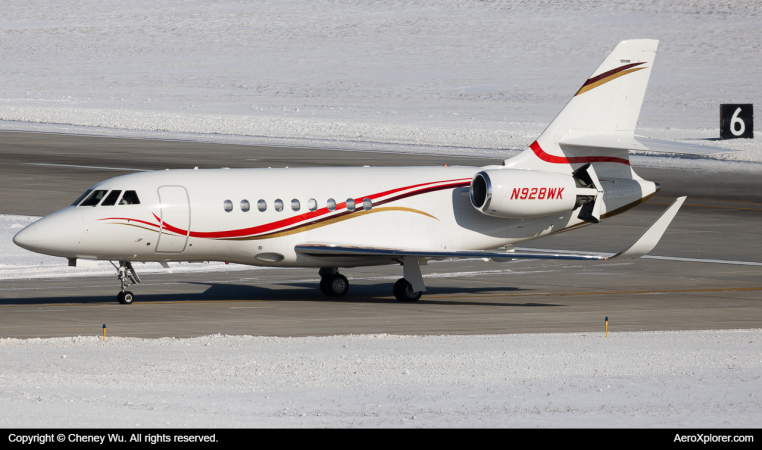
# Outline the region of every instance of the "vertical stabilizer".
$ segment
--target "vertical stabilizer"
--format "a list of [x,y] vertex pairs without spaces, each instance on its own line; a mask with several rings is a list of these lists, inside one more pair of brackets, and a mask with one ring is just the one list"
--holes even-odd
[[630,40],[620,42],[577,92],[536,141],[527,149],[519,155],[506,161],[506,166],[571,174],[573,170],[586,163],[594,163],[598,173],[625,176],[630,176],[628,150],[564,146],[562,141],[589,136],[609,136],[632,137],[635,129],[658,46],[658,40]]

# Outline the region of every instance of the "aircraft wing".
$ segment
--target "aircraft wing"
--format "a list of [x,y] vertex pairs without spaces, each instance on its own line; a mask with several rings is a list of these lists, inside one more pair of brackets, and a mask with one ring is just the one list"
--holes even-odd
[[605,260],[610,258],[599,255],[579,255],[535,253],[494,252],[480,251],[456,251],[420,249],[414,250],[387,248],[362,247],[347,245],[320,243],[306,243],[295,246],[296,253],[317,257],[362,257],[387,258],[392,260],[405,257],[438,259],[465,258],[506,259],[548,259],[571,260]]
[[619,257],[631,259],[643,256],[651,251],[656,245],[682,205],[686,197],[680,197],[673,202],[636,240],[623,250],[612,256],[606,256],[599,253],[589,254],[563,254],[541,253],[498,252],[427,249],[408,249],[365,247],[332,243],[304,243],[294,247],[297,253],[319,258],[332,257],[371,257],[377,259],[387,258],[393,260],[407,257],[412,258],[446,259],[453,258],[487,258],[495,260],[526,259],[557,260],[607,260]]

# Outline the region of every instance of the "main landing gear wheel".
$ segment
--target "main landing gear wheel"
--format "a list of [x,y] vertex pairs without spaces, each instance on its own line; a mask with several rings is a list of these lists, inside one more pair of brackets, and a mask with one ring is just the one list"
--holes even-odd
[[132,304],[134,300],[134,295],[132,292],[128,291],[124,291],[119,293],[118,292],[117,299],[120,304]]
[[339,297],[345,295],[348,291],[349,287],[349,283],[346,277],[337,273],[322,278],[320,284],[320,289],[323,294],[327,296],[335,296]]
[[393,291],[395,296],[399,301],[406,302],[413,302],[418,300],[422,297],[422,292],[414,292],[412,285],[406,280],[403,278],[397,281],[394,285]]

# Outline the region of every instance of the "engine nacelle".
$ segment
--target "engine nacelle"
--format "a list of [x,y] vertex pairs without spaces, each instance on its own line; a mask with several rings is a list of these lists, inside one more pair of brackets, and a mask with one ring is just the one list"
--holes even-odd
[[[470,188],[470,196],[473,206],[482,213],[492,216],[510,218],[521,218],[540,217],[553,214],[569,212],[575,209],[577,201],[577,195],[589,193],[590,189],[579,189],[573,176],[554,173],[514,169],[488,170],[477,173],[472,180]],[[595,195],[594,189],[591,194]]]

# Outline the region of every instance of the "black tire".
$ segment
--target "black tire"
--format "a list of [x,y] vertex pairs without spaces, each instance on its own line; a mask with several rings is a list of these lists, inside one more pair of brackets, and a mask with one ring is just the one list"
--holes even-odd
[[332,296],[332,294],[329,287],[329,282],[330,276],[326,276],[321,278],[320,285],[319,285],[321,293],[326,296]]
[[120,292],[121,298],[120,304],[126,304],[128,305],[133,303],[134,299],[134,295],[132,292],[128,291],[123,291],[125,292],[121,293]]
[[124,302],[123,295],[124,297],[124,292],[119,292],[117,295],[117,299],[118,303],[123,304],[124,304]]
[[414,302],[420,299],[422,295],[422,292],[414,292],[411,284],[403,278],[398,280],[395,284],[393,289],[394,295],[399,301],[406,302]]
[[349,283],[346,277],[342,275],[337,273],[325,278],[329,281],[327,281],[327,289],[331,296],[338,296],[336,297],[344,296],[348,291],[349,287]]

